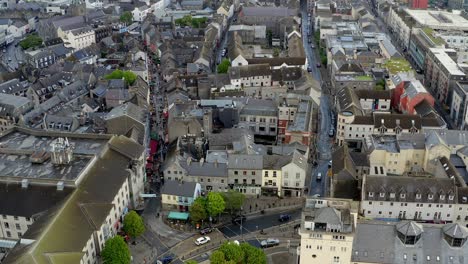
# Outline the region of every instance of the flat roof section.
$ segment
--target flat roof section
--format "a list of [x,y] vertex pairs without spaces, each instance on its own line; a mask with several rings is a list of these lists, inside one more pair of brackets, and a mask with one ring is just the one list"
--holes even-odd
[[[49,136],[36,136],[19,131],[15,131],[0,138],[0,147],[5,148],[19,150],[41,150],[50,151],[52,141],[59,137]],[[81,155],[95,155],[101,152],[102,148],[104,147],[108,140],[109,139],[97,139],[89,138],[68,137],[68,140],[74,147],[73,153]]]
[[23,178],[62,181],[73,181],[77,179],[83,170],[92,159],[88,157],[74,157],[70,164],[57,166],[51,163],[50,159],[41,164],[35,164],[30,161],[29,155],[4,154],[0,154],[0,181],[13,178],[18,178],[23,179]]

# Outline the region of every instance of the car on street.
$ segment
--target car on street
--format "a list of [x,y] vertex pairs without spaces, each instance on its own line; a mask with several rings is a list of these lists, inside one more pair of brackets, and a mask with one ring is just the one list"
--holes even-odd
[[281,214],[279,217],[279,221],[282,222],[286,222],[290,220],[291,218],[292,217],[288,214]]
[[279,240],[274,238],[269,238],[260,242],[262,248],[266,248],[276,246],[280,245],[279,244]]
[[240,224],[241,222],[244,223],[247,219],[245,218],[247,217],[243,215],[241,216],[236,216],[236,217],[232,219],[232,223],[235,224]]
[[332,161],[331,159],[328,163],[328,167],[331,168],[332,166]]
[[6,53],[6,49],[3,49],[3,53]]
[[334,130],[335,129],[331,128],[328,133],[329,137],[333,137],[334,135]]
[[317,68],[320,68],[321,66],[320,62],[319,64],[318,62],[316,65]]
[[312,44],[311,47],[313,49],[316,47]]
[[201,237],[195,240],[195,244],[199,246],[207,243],[210,241],[210,237],[206,236],[202,236],[204,237]]
[[206,228],[205,228],[201,230],[200,229],[200,234],[203,235],[205,235],[212,232],[214,230],[210,227]]
[[317,175],[317,176],[316,180],[319,181],[321,181],[322,175],[320,171]]
[[168,255],[170,256],[165,256],[161,258],[161,259],[157,261],[157,264],[168,264],[172,262],[174,258],[175,257]]

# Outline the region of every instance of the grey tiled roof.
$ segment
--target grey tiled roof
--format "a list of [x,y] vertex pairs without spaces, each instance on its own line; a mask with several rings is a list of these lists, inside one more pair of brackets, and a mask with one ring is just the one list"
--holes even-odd
[[228,168],[231,169],[248,169],[259,170],[263,169],[263,156],[261,155],[250,155],[234,154],[229,156],[228,163]]
[[170,180],[166,180],[162,188],[161,189],[161,194],[171,195],[175,195],[185,197],[193,197],[195,193],[195,189],[197,184],[196,182],[182,182]]
[[[465,242],[461,247],[451,247],[444,239],[444,231],[446,231],[451,235],[463,235],[467,232],[466,228],[460,225],[453,224],[449,224],[445,226],[439,225],[422,224],[422,231],[420,239],[413,245],[406,245],[398,238],[397,223],[393,222],[373,222],[358,223],[353,243],[353,252],[351,262],[370,263],[400,264],[417,263],[440,263],[463,264],[468,260],[468,243]],[[451,233],[456,229],[460,230],[460,232]]]

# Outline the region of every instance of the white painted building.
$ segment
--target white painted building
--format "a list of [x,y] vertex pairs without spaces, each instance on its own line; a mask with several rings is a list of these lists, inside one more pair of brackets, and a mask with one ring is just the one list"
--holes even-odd
[[301,226],[299,230],[299,235],[301,236],[300,251],[300,264],[322,263],[337,264],[345,264],[349,263],[353,252],[353,242],[356,231],[357,215],[351,212],[351,201],[347,200],[329,199],[307,199],[306,204],[303,210],[301,220]]
[[307,161],[307,157],[295,151],[291,162],[281,168],[283,180],[282,187],[282,196],[301,197],[304,193],[306,179],[309,169]]
[[149,14],[155,11],[155,9],[153,6],[149,6],[145,5],[143,6],[137,7],[132,11],[133,21],[140,22],[142,22],[147,16]]
[[65,31],[65,32],[60,29],[59,30],[59,35],[63,40],[66,47],[74,48],[76,50],[80,50],[87,47],[91,46],[91,45],[96,43],[95,32],[92,28],[88,27],[83,27],[85,28],[73,29],[75,30]]

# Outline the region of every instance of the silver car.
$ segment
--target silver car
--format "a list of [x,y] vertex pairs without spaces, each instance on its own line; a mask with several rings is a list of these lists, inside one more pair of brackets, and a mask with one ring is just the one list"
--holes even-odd
[[272,247],[275,246],[279,245],[279,240],[274,238],[269,238],[266,240],[261,241],[261,243],[260,243],[262,248]]

